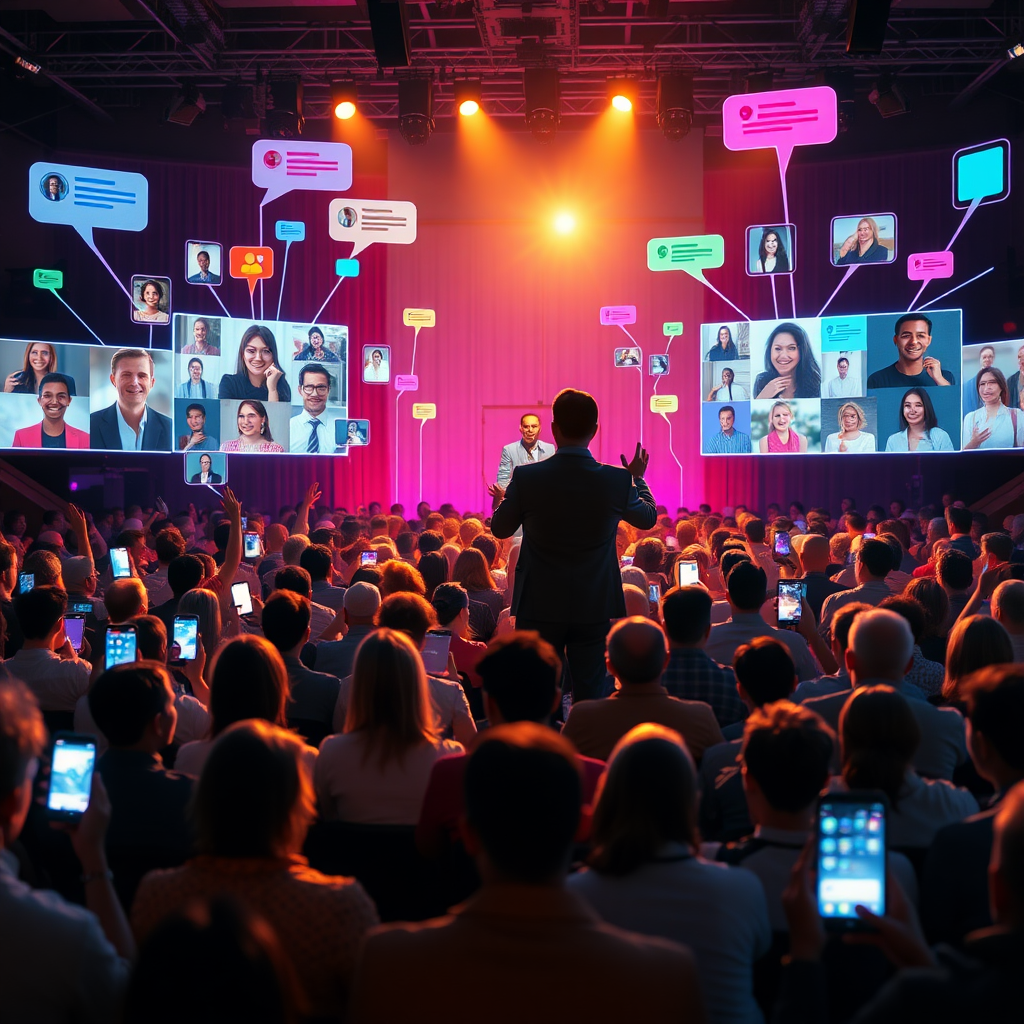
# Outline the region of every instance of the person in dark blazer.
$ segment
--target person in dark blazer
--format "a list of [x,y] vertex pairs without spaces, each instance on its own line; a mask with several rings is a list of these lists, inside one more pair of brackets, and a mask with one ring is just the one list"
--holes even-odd
[[621,519],[640,529],[652,529],[657,519],[656,504],[643,478],[650,458],[638,442],[632,461],[620,456],[624,469],[599,464],[587,449],[598,428],[598,406],[592,395],[567,388],[557,395],[552,407],[552,432],[557,450],[550,460],[517,468],[493,515],[491,529],[496,538],[509,538],[521,525],[524,537],[516,570],[511,610],[518,629],[536,630],[569,660],[574,700],[600,697],[604,679],[604,646],[611,619],[624,617],[626,613],[615,543],[617,525]]
[[145,349],[118,349],[112,356],[110,380],[117,390],[117,400],[107,408],[92,413],[90,419],[90,445],[91,449],[131,451],[172,451],[172,426],[170,418],[148,407],[147,400],[155,382],[153,358]]
[[[212,471],[212,457],[207,454],[200,455],[200,463],[201,471],[192,475],[190,479],[190,484],[219,484],[223,482],[221,475]],[[206,474],[206,479],[202,479],[204,474]]]

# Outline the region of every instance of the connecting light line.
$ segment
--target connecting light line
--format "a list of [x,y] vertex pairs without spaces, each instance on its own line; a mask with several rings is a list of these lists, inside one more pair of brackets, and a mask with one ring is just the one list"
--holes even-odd
[[779,319],[777,294],[776,293],[776,283],[774,275],[770,275],[770,282],[773,299],[774,311],[775,320]]
[[286,248],[281,278],[279,288],[279,292],[276,319],[280,321],[280,312],[283,293],[287,270],[288,258],[291,243],[289,240],[286,244]]
[[106,344],[63,298],[56,289],[49,289],[52,293],[79,321],[102,345]]
[[[954,233],[946,247],[946,251],[949,251],[966,224],[967,222],[981,203],[981,198],[979,197],[974,199],[966,210],[960,224]],[[927,279],[922,282],[920,287],[909,307],[910,312],[914,310],[918,300],[929,283],[931,279]]]
[[134,312],[135,306],[133,297],[131,293],[122,283],[98,249],[94,244],[88,245],[114,280],[126,296],[131,304]]
[[210,291],[223,310],[226,316],[230,317],[231,315],[220,298],[216,288],[208,283],[206,286]]
[[704,278],[699,278],[705,285],[735,310],[740,313],[743,318],[749,322],[753,319]]
[[851,275],[859,268],[855,264],[848,267],[845,274],[833,292],[818,313],[816,317],[820,318],[831,302],[839,291],[845,284]]
[[344,276],[339,276],[338,280],[326,299],[316,314],[311,320],[311,324],[315,324],[331,299],[344,279]]
[[644,355],[642,347],[638,344],[624,325],[618,324],[621,330],[623,331],[640,353],[640,364],[635,368],[638,370],[640,386],[639,427],[640,441],[641,447],[643,443],[644,407],[644,382],[643,363]]
[[993,266],[958,285],[926,303],[922,303],[921,309],[924,309],[939,301],[969,284],[990,273],[995,269]]

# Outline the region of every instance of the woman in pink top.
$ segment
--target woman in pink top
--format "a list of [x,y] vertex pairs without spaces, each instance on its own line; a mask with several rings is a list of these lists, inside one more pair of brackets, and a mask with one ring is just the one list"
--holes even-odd
[[791,426],[794,417],[792,409],[788,403],[780,401],[773,404],[769,414],[771,429],[767,435],[759,440],[759,452],[764,453],[806,453],[808,442],[806,437],[797,433]]

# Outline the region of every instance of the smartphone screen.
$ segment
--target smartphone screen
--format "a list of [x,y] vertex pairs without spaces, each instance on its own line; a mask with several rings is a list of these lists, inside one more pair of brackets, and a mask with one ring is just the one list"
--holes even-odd
[[801,600],[804,594],[806,585],[798,581],[788,581],[780,580],[778,584],[778,604],[777,619],[779,626],[791,626],[800,623],[802,609]]
[[231,588],[232,600],[233,605],[237,608],[240,616],[252,615],[253,609],[250,590],[247,583],[243,581],[233,584]]
[[105,649],[105,668],[110,668],[116,665],[134,662],[136,658],[137,638],[135,628],[123,625],[110,627],[106,632]]
[[696,584],[699,582],[699,570],[698,563],[694,560],[679,559],[675,564],[676,580],[676,585],[680,587]]
[[178,657],[182,660],[195,660],[197,654],[198,616],[175,616],[173,623],[173,644],[177,645],[179,652]]
[[18,578],[19,580],[19,593],[26,593],[34,588],[35,585],[34,580],[35,578],[34,573],[20,573]]
[[46,805],[49,817],[64,820],[73,820],[80,817],[88,808],[96,756],[96,745],[94,737],[70,733],[59,732],[55,735]]
[[244,535],[244,557],[249,558],[258,558],[260,555],[260,538],[258,533],[252,532],[246,532]]
[[777,555],[788,556],[791,550],[790,543],[790,534],[785,531],[781,531],[775,535],[774,550]]
[[73,648],[76,652],[80,652],[82,648],[84,638],[85,618],[85,614],[65,614],[64,621],[65,633]]
[[110,555],[113,578],[117,579],[130,577],[131,572],[127,549],[123,547],[110,548]]
[[451,640],[451,634],[447,631],[428,631],[421,653],[424,666],[428,674],[439,675],[447,672],[449,651]]
[[248,516],[241,516],[241,526],[244,532],[247,528],[247,524]]
[[68,604],[68,613],[87,615],[93,613],[93,604],[89,601],[78,601],[70,600]]
[[819,800],[817,827],[817,900],[819,912],[828,930],[847,930],[868,927],[856,916],[855,907],[861,905],[881,916],[886,911],[886,803],[883,794],[866,791],[827,795]]
[[620,562],[621,566],[624,567],[632,566],[634,563],[634,556],[629,556],[625,555],[621,557]]
[[365,551],[360,554],[360,565],[376,564],[378,555],[376,550],[371,551]]
[[649,584],[649,602],[654,603],[660,603],[661,599],[661,589],[660,584]]

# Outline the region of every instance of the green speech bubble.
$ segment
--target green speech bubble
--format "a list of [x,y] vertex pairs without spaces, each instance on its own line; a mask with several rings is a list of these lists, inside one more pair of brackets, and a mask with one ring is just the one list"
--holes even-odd
[[681,270],[703,281],[703,270],[723,267],[725,261],[724,240],[721,235],[696,235],[651,239],[647,246],[647,264],[651,271]]
[[49,290],[62,288],[63,282],[63,277],[62,272],[58,270],[42,269],[35,269],[33,273],[33,285],[37,288]]
[[681,336],[683,333],[683,322],[665,322],[663,325],[663,333],[665,337]]

